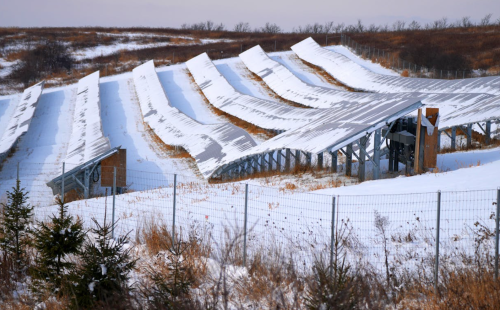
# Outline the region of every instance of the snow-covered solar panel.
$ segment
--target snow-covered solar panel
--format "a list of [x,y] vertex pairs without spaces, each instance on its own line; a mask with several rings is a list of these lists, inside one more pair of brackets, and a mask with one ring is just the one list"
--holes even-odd
[[110,143],[107,137],[103,134],[101,117],[100,112],[100,104],[99,71],[97,71],[79,80],[75,108],[73,116],[73,125],[65,161],[72,166],[78,166],[109,150],[110,150]]
[[144,120],[160,138],[166,144],[183,147],[195,160],[200,171],[205,178],[209,178],[216,169],[228,162],[228,155],[236,156],[253,147],[257,144],[247,132],[231,124],[219,124],[207,125],[201,124],[171,106],[156,73],[153,61],[149,61],[133,70],[134,83],[139,100]]
[[329,108],[338,106],[339,103],[348,101],[351,102],[361,100],[365,102],[377,99],[377,96],[365,95],[361,96],[357,95],[354,99],[349,93],[340,91],[334,89],[310,84],[303,81],[296,76],[282,64],[270,58],[261,47],[258,45],[238,55],[249,70],[256,74],[277,94],[283,98],[307,106],[315,108]]
[[[305,126],[285,132],[273,138],[268,140],[249,150],[243,153],[232,156],[232,162],[236,162],[247,157],[287,148],[315,154],[327,151],[333,152],[365,136],[397,119],[414,111],[423,106],[418,97],[412,99],[389,101],[384,104],[377,103],[355,107],[354,105],[349,109],[340,109],[335,113],[327,114]],[[370,147],[367,151],[370,152]]]
[[204,53],[187,61],[186,65],[206,97],[214,107],[264,129],[279,130],[288,130],[306,125],[311,121],[329,112],[325,110],[316,110],[292,107],[284,104],[262,99],[240,93],[220,73],[206,53]]
[[[416,92],[406,93],[394,93],[388,94],[349,92],[319,87],[303,82],[281,64],[269,58],[259,45],[239,55],[249,69],[260,76],[272,90],[284,98],[303,104],[310,102],[309,106],[334,107],[340,104],[344,108],[350,104],[370,103],[405,99],[418,97],[428,107],[440,108],[440,127],[444,129],[449,127],[485,121],[500,118],[500,106],[498,97],[490,94],[468,93],[420,93]],[[312,98],[319,98],[323,100],[308,100]]]
[[0,140],[0,160],[3,160],[7,156],[11,149],[15,147],[21,136],[27,132],[35,111],[44,87],[44,82],[40,82],[24,90],[21,99],[17,105],[13,116],[8,120],[8,124],[3,133]]
[[401,92],[444,93],[486,93],[496,95],[500,95],[500,77],[486,77],[455,80],[428,79],[420,78],[409,78],[397,76],[392,76],[375,73],[361,66],[342,54],[323,48],[310,37],[292,46],[292,50],[302,59],[322,68],[336,79],[349,86],[356,89],[367,91],[390,93]]

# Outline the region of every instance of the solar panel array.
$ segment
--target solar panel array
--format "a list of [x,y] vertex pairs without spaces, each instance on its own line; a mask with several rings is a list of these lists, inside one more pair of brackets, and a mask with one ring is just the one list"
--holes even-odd
[[79,80],[75,108],[73,115],[73,126],[68,146],[67,155],[65,161],[72,166],[77,166],[82,164],[107,151],[111,148],[108,138],[103,135],[102,124],[100,113],[100,100],[99,71],[97,71]]
[[3,133],[0,140],[0,162],[4,159],[17,144],[21,136],[28,131],[31,122],[44,87],[44,82],[40,82],[24,90],[20,101],[17,106],[13,115],[8,122],[6,129]]
[[204,53],[191,59],[186,63],[188,68],[196,82],[212,105],[221,110],[229,114],[237,117],[261,128],[275,130],[288,130],[303,126],[329,112],[293,107],[284,104],[262,99],[240,93],[223,77],[206,53]]
[[222,124],[205,125],[197,122],[170,105],[169,101],[158,78],[153,61],[149,61],[133,70],[134,83],[139,100],[144,120],[165,144],[183,147],[195,160],[200,171],[205,178],[209,178],[216,169],[228,162],[228,157],[241,154],[257,144],[247,132],[240,128],[228,123]]
[[394,101],[418,97],[426,106],[440,108],[440,127],[444,129],[465,124],[481,122],[500,118],[500,102],[497,96],[484,93],[424,93],[417,92],[384,94],[376,93],[363,93],[342,91],[311,85],[301,80],[280,63],[269,58],[260,46],[256,46],[239,55],[249,70],[260,76],[269,87],[283,98],[314,107],[339,107],[344,108],[352,104]]
[[429,79],[421,78],[409,78],[398,76],[391,76],[379,74],[371,71],[357,64],[344,55],[323,48],[310,37],[290,47],[301,59],[322,68],[336,79],[344,84],[356,89],[373,92],[393,93],[400,92],[444,93],[486,93],[496,95],[500,95],[500,77],[488,77],[454,80]]

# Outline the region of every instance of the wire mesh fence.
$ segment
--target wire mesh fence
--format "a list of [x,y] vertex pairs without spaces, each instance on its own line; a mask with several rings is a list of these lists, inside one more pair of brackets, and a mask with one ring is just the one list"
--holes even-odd
[[[278,252],[295,264],[296,269],[309,268],[319,255],[332,259],[339,247],[343,247],[348,260],[370,266],[374,272],[388,276],[396,272],[411,271],[424,263],[433,268],[437,265],[437,259],[449,264],[459,264],[465,255],[474,259],[483,248],[490,258],[498,258],[498,250],[494,250],[498,239],[498,201],[500,194],[498,189],[383,195],[344,195],[336,196],[303,192],[285,187],[269,187],[240,183],[213,183],[187,176],[117,168],[117,175],[126,179],[113,180],[114,188],[105,177],[106,167],[100,167],[101,176],[92,175],[92,198],[82,200],[77,191],[65,193],[65,198],[71,214],[80,217],[89,228],[94,217],[97,221],[118,221],[114,235],[119,236],[129,233],[133,236],[139,234],[144,225],[161,222],[174,232],[177,238],[196,230],[220,245],[232,238],[237,239],[242,263],[246,257],[259,253]],[[56,213],[55,196],[46,183],[62,173],[61,164],[23,164],[18,167],[5,166],[0,173],[0,200],[5,201],[5,192],[15,185],[17,178],[29,193],[29,201],[34,207],[36,221],[41,221]]]
[[495,76],[500,75],[500,70],[446,70],[435,68],[430,68],[407,61],[396,56],[395,53],[391,53],[383,50],[360,44],[348,36],[342,35],[340,42],[340,44],[346,47],[355,54],[365,59],[369,59],[406,76],[422,78],[441,79],[461,79],[478,77]]

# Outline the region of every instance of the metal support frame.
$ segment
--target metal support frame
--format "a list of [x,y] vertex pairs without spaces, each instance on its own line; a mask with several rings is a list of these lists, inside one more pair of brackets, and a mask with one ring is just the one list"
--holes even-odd
[[436,239],[435,260],[434,281],[434,283],[436,294],[438,293],[438,287],[439,265],[439,254],[440,232],[440,226],[441,204],[441,191],[437,191],[437,213],[436,234]]
[[306,153],[306,165],[309,167],[313,166],[312,165],[312,153]]
[[278,150],[277,153],[277,168],[278,172],[281,172],[282,168],[282,150]]
[[290,160],[291,162],[291,151],[288,147],[285,152],[285,170],[286,172],[290,172],[291,165]]
[[488,145],[490,144],[491,130],[491,121],[487,121],[486,123],[485,138],[485,144]]
[[472,146],[472,124],[468,124],[467,127],[467,148],[471,148]]
[[337,167],[338,161],[338,151],[333,151],[335,152],[330,152],[331,156],[331,172],[336,173],[337,173],[338,169]]
[[352,143],[351,143],[347,145],[345,154],[346,156],[346,166],[345,175],[347,176],[351,176],[352,174],[352,156],[353,152]]
[[331,234],[330,253],[330,277],[332,280],[333,276],[333,257],[334,253],[335,235],[335,210],[336,198],[334,195],[332,198],[332,213],[331,230]]
[[495,259],[494,278],[496,282],[498,279],[498,271],[499,265],[498,267],[499,259],[499,232],[500,226],[499,228],[500,212],[500,188],[498,188],[497,191],[496,211],[495,222],[495,228],[496,226],[495,233]]
[[437,147],[437,151],[439,152],[440,151],[441,137],[442,131],[438,131]]
[[451,140],[451,148],[452,150],[456,150],[456,127],[454,126],[452,127]]
[[61,201],[64,205],[64,201],[65,191],[64,192],[65,185],[65,162],[63,162],[62,171],[62,179],[61,184],[62,182],[61,189]]
[[358,167],[358,179],[361,183],[362,182],[366,179],[365,173],[365,167],[366,169],[365,162],[366,162],[365,157],[366,150],[365,149],[368,138],[366,136],[359,139],[359,143],[358,144],[360,149],[358,158],[359,162]]
[[295,167],[299,167],[301,164],[301,152],[300,150],[296,150],[295,153],[295,157],[294,155],[295,161]]
[[173,213],[172,232],[172,248],[175,249],[175,228],[176,210],[176,197],[177,179],[177,174],[174,174],[174,179],[173,198]]
[[248,184],[245,184],[245,198],[244,217],[244,235],[243,254],[243,266],[246,266],[246,252],[247,232],[247,220],[248,200]]
[[115,216],[116,198],[116,182],[117,170],[116,166],[112,168],[114,168],[113,175],[113,189],[112,187],[113,192],[112,209],[112,221],[111,223],[112,227],[112,231],[111,236],[113,240],[114,238],[114,229],[116,225],[115,224]]
[[321,153],[317,154],[317,165],[318,169],[322,169],[323,167],[323,161],[324,155],[322,151]]
[[268,160],[269,158],[268,165],[268,171],[272,171],[273,169],[274,153],[274,151],[272,151],[268,153]]
[[381,129],[377,129],[374,133],[374,144],[373,165],[373,179],[376,180],[380,179],[381,174],[380,165],[380,149],[382,144],[381,135]]

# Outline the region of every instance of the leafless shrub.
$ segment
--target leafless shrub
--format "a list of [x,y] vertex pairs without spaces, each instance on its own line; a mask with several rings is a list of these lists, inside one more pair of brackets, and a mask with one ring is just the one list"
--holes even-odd
[[252,31],[249,23],[247,22],[240,22],[236,24],[233,29],[234,32],[240,32],[247,33]]

